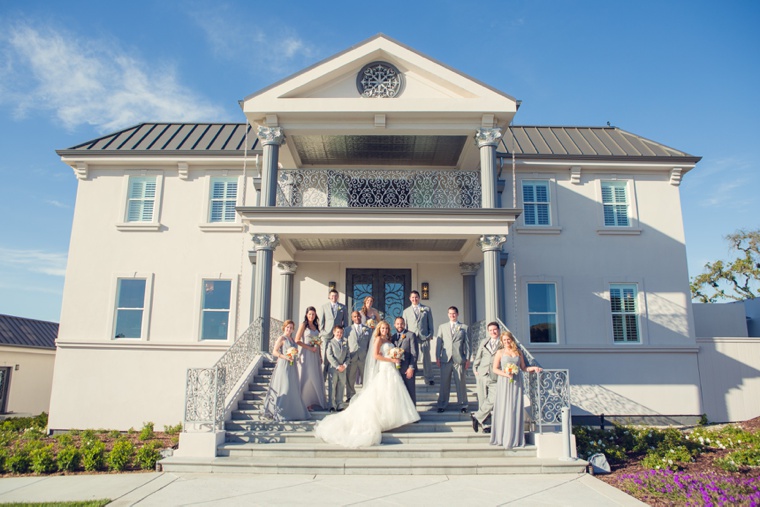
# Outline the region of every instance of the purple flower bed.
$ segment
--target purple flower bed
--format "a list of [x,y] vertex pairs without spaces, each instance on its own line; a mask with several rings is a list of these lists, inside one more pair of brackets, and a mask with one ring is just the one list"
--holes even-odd
[[733,477],[709,472],[699,473],[674,472],[669,470],[650,470],[645,472],[621,475],[616,479],[619,488],[646,502],[659,500],[676,505],[693,506],[760,506],[760,477]]

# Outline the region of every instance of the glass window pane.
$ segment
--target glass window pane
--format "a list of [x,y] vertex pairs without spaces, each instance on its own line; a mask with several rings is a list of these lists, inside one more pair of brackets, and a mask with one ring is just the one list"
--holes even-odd
[[202,339],[227,339],[228,323],[229,312],[225,311],[204,311],[202,319]]
[[218,309],[229,310],[230,306],[231,280],[204,280],[203,285],[203,309]]
[[548,191],[548,186],[544,185],[536,185],[536,202],[549,202]]
[[556,302],[555,285],[548,283],[539,283],[535,284],[528,284],[528,302],[529,312],[543,312],[556,313]]
[[141,338],[141,332],[143,310],[122,310],[117,310],[117,314],[115,330],[115,338]]
[[530,316],[530,341],[533,343],[557,343],[556,322],[556,315],[546,314],[535,314]]
[[145,279],[121,279],[119,282],[117,308],[143,308],[144,305],[146,281]]

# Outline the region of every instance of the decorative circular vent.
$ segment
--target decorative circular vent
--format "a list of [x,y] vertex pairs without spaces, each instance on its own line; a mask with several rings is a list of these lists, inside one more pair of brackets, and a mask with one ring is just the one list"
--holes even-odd
[[357,76],[357,88],[359,92],[363,97],[374,98],[392,98],[399,95],[403,86],[403,76],[395,66],[386,62],[372,62],[361,69]]

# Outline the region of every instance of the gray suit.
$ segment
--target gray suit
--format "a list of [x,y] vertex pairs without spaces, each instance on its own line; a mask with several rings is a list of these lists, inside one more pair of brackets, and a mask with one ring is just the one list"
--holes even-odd
[[457,397],[457,401],[460,408],[466,409],[468,405],[466,389],[465,366],[471,355],[468,329],[466,325],[456,322],[453,334],[451,328],[450,322],[440,325],[436,336],[437,359],[441,364],[441,385],[437,405],[438,409],[446,409],[449,403],[451,379],[453,373]]
[[473,371],[477,372],[478,410],[472,415],[483,425],[491,413],[494,405],[498,376],[492,371],[493,359],[497,351],[501,346],[497,337],[494,347],[491,346],[491,340],[489,336],[478,345],[473,364]]
[[336,303],[336,308],[334,313],[332,309],[332,304],[329,302],[322,306],[319,314],[320,330],[320,336],[323,342],[323,350],[324,372],[327,373],[328,367],[326,356],[327,346],[332,339],[334,326],[340,325],[345,328],[348,322],[347,311],[346,306],[340,303]]
[[365,371],[365,364],[372,333],[372,329],[362,324],[358,324],[360,330],[357,334],[355,324],[351,324],[349,327],[345,328],[345,332],[348,336],[349,364],[347,372],[347,396],[350,400],[355,394],[355,385],[357,374],[360,374],[363,382]]
[[338,371],[339,366],[348,364],[349,356],[347,343],[345,339],[337,340],[332,339],[326,348],[326,356],[328,364],[328,404],[331,408],[340,409],[345,406],[343,399],[345,394],[347,375],[347,368],[342,371]]
[[430,345],[434,332],[432,312],[429,307],[419,304],[419,316],[416,315],[411,305],[404,310],[403,315],[407,328],[417,336],[420,354],[423,360],[423,373],[426,383],[433,381],[433,371],[430,353]]

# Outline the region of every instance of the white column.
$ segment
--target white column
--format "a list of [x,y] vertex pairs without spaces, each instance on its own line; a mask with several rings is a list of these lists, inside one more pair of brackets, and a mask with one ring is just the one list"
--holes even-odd
[[277,235],[273,234],[252,234],[252,239],[256,253],[256,267],[254,299],[254,321],[262,317],[262,341],[261,345],[262,351],[269,351],[269,333],[271,313],[271,293],[273,253],[279,242]]
[[501,307],[500,296],[498,286],[498,278],[500,276],[500,261],[501,247],[506,241],[507,237],[503,235],[482,235],[478,244],[483,252],[484,259],[483,263],[484,269],[485,311],[485,321],[490,322],[496,320],[499,315],[499,308]]
[[282,322],[289,319],[296,321],[292,313],[293,305],[292,297],[293,277],[297,269],[297,263],[293,262],[281,262],[276,264],[282,277],[281,318]]
[[276,201],[277,175],[280,146],[285,143],[285,137],[284,133],[280,127],[260,127],[258,127],[257,136],[263,148],[263,157],[261,173],[261,197],[259,201],[260,206],[276,206]]
[[498,201],[497,185],[496,162],[496,148],[500,141],[502,133],[500,128],[483,128],[476,131],[475,138],[480,151],[481,176],[482,208],[496,208]]

